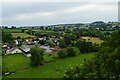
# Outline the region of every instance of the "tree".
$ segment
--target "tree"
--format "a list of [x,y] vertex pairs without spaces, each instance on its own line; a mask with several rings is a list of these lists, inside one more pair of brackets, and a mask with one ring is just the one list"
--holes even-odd
[[17,45],[18,47],[22,46],[22,43],[20,43]]
[[12,35],[10,34],[12,33],[8,33],[2,32],[2,41],[5,42],[11,42],[13,39]]
[[44,49],[39,48],[36,46],[30,49],[31,58],[30,56],[30,61],[31,59],[30,63],[33,67],[34,66],[42,65],[44,60],[43,55]]
[[25,31],[26,30],[22,29],[21,32],[24,33]]
[[27,31],[26,33],[31,35],[32,33],[32,29],[29,29],[28,33]]
[[64,40],[60,39],[59,42],[59,47],[62,48],[66,48],[67,46]]
[[41,45],[45,45],[43,44],[48,43],[44,40],[40,40],[39,42]]
[[21,39],[21,37],[19,36],[17,36],[17,39]]
[[45,27],[41,26],[40,29],[43,30],[44,28]]
[[71,38],[69,34],[65,34],[64,37],[65,43],[69,46],[71,43]]
[[72,41],[76,41],[77,40],[77,36],[73,34],[71,35],[70,36]]
[[75,45],[77,46],[75,47],[78,47],[82,54],[83,53],[93,52],[97,50],[96,48],[98,47],[94,46],[93,46],[92,42],[87,42],[80,40],[78,40]]
[[80,52],[78,48],[76,47],[71,47],[67,49],[67,56],[75,56],[79,54],[80,54]]

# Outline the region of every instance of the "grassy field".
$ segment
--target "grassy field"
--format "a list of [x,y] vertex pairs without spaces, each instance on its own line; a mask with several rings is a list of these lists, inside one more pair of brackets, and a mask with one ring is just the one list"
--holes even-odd
[[25,33],[11,33],[14,38],[17,38],[19,35],[22,39],[22,37],[26,38],[31,37],[36,37],[34,35],[30,35]]
[[12,33],[17,32],[21,32],[21,29],[3,29],[4,32],[8,32]]
[[[87,40],[88,41],[92,42],[93,43],[99,44],[103,42],[103,40],[98,39],[100,38],[94,37],[82,37],[82,38]],[[89,39],[91,40],[88,40]]]
[[56,31],[48,30],[37,30],[33,29],[32,31],[43,33],[54,33]]
[[24,55],[20,54],[14,54],[16,55],[11,55],[3,56],[3,71],[9,70],[7,71],[14,72],[15,71],[24,69],[30,67],[29,65],[30,63],[30,59],[25,57]]
[[[62,78],[66,70],[70,68],[70,65],[74,67],[77,64],[80,66],[83,64],[84,60],[86,58],[86,59],[91,59],[92,57],[94,57],[94,53],[88,53],[88,54],[80,54],[81,55],[75,56],[75,57],[68,57],[68,58],[58,59],[55,62],[50,62],[45,65],[42,66],[38,66],[38,67],[32,67],[33,68],[25,69],[25,70],[20,70],[15,73],[15,74],[12,75],[8,75],[8,76],[3,76],[3,78]],[[15,59],[15,58],[12,58],[15,57],[15,55],[12,55],[12,57],[9,56],[9,58],[8,59],[10,59],[10,60],[7,60],[7,58],[4,58],[4,60],[6,61],[6,63],[9,63],[10,67],[12,67],[14,69],[15,67],[17,70],[18,68],[20,69],[19,66],[25,65],[23,67],[30,65],[28,64],[28,60],[27,59],[25,60],[25,59],[19,59],[20,57],[16,56],[17,61],[15,61],[11,59]],[[11,62],[8,61],[12,60]],[[12,63],[10,64],[10,63]],[[82,64],[80,65],[80,64]],[[22,57],[21,57],[22,58]],[[18,59],[17,58],[18,58]],[[6,59],[6,60],[5,60]],[[17,67],[16,67],[17,66]]]

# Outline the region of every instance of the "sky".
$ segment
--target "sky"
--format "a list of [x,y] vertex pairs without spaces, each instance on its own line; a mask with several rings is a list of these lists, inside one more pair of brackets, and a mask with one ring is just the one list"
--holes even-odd
[[106,22],[111,21],[117,21],[118,19],[118,3],[116,2],[3,2],[2,5],[2,25],[11,26],[44,26],[58,24],[64,24],[81,23],[90,23],[96,21],[102,21]]

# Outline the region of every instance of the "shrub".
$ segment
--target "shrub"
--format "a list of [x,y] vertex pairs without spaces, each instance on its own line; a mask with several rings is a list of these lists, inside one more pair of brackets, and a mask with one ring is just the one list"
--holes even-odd
[[75,56],[79,54],[80,54],[80,52],[78,48],[76,47],[71,47],[67,49],[67,56]]
[[67,57],[67,53],[66,50],[62,50],[58,52],[58,56],[59,58],[63,58]]

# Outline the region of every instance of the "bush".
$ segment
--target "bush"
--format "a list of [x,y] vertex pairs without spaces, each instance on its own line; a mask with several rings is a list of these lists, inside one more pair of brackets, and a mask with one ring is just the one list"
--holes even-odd
[[78,48],[76,47],[71,47],[67,49],[67,56],[75,56],[79,54],[80,54],[80,52]]
[[73,50],[75,49],[71,47],[67,49],[67,55],[70,56],[75,56],[76,54],[75,50]]
[[58,56],[59,58],[63,58],[67,57],[67,53],[66,50],[62,50],[58,52]]

